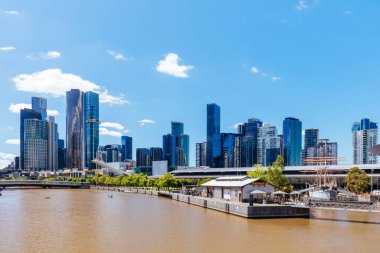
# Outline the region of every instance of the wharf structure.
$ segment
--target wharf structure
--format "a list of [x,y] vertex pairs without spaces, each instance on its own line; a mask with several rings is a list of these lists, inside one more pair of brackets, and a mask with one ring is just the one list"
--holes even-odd
[[[325,165],[303,166],[285,166],[284,173],[289,178],[289,183],[293,185],[298,189],[303,189],[308,188],[311,183],[312,185],[319,176],[322,170],[326,171],[328,177],[332,177],[336,178],[338,185],[343,186],[345,183],[345,179],[350,168],[357,167],[365,171],[368,175],[373,189],[380,189],[380,164],[349,164],[345,165]],[[197,178],[201,179],[204,178],[210,178],[212,179],[224,176],[246,176],[248,171],[254,171],[255,167],[225,168],[193,167],[180,167],[175,170],[170,172],[175,178],[186,178],[190,179]]]

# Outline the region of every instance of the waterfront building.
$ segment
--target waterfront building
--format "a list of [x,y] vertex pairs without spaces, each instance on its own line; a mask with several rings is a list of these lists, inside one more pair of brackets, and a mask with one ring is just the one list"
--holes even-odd
[[377,142],[378,134],[378,127],[377,123],[375,123],[364,117],[360,122],[355,122],[352,127],[352,138],[353,160],[354,164],[377,164],[377,155],[367,151],[367,149],[376,146]]
[[196,143],[196,167],[199,167],[206,166],[206,162],[207,148],[207,142],[204,142],[200,143]]
[[207,148],[206,165],[210,167],[220,167],[222,160],[221,148],[220,125],[220,108],[217,104],[213,103],[211,104],[207,104]]
[[25,121],[28,119],[35,119],[40,120],[42,119],[41,114],[31,109],[27,109],[25,108],[20,110],[20,167],[21,171],[24,171],[25,169],[25,159],[24,154],[25,146],[24,135],[25,125]]
[[58,169],[62,169],[66,168],[66,149],[64,144],[64,140],[62,139],[58,139]]
[[66,92],[66,148],[67,168],[72,169],[74,168],[81,169],[84,167],[84,129],[83,125],[84,121],[83,110],[83,92],[77,89],[72,89]]
[[150,153],[149,149],[145,148],[137,148],[136,151],[136,166],[139,167],[144,167],[151,166],[150,159]]
[[25,119],[24,122],[25,126],[24,127],[24,170],[29,172],[38,171],[44,171],[48,170],[48,148],[49,126],[47,120],[31,119]]
[[247,123],[244,123],[244,134],[241,139],[241,166],[246,167],[250,167],[256,164],[257,164],[257,144],[258,132],[258,128],[262,126],[262,122],[258,119],[254,118],[250,118]]
[[151,147],[149,151],[150,163],[153,163],[155,161],[162,161],[163,159],[163,149],[159,147]]
[[41,118],[42,120],[46,120],[47,118],[47,100],[45,98],[37,97],[32,97],[32,110],[33,110],[41,114]]
[[280,139],[277,135],[277,130],[275,126],[271,126],[267,124],[262,125],[264,126],[258,127],[257,148],[257,163],[262,165],[265,166],[271,166],[276,160],[278,155],[280,155]]
[[84,162],[83,166],[91,170],[95,169],[96,165],[90,161],[96,158],[96,153],[98,149],[99,143],[99,123],[100,125],[99,116],[99,94],[91,91],[83,93],[83,103],[84,125],[83,133],[84,139],[84,145],[83,149],[84,155]]
[[299,119],[288,117],[283,122],[283,140],[284,158],[286,166],[298,166],[302,165],[301,156],[302,158],[302,123]]
[[58,127],[55,121],[54,117],[50,116],[48,118],[48,170],[52,171],[56,171],[58,168],[58,138],[59,140],[58,131]]
[[132,160],[132,137],[126,136],[121,136],[122,154],[122,161],[128,160]]

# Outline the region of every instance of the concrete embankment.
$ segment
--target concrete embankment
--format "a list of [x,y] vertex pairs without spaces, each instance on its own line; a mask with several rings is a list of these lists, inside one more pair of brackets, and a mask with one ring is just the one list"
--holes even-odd
[[335,221],[356,222],[361,223],[380,224],[380,211],[357,210],[353,210],[349,209],[350,210],[341,209],[323,208],[317,207],[319,208],[310,208],[310,219],[331,220]]

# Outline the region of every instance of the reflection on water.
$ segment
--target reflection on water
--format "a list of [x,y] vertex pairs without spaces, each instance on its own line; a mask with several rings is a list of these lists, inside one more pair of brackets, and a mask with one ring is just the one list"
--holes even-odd
[[107,192],[92,190],[57,190],[30,189],[26,190],[6,190],[0,198],[0,252],[123,252],[265,252],[378,252],[377,240],[380,230],[380,225],[301,219],[272,219],[250,220],[158,197],[113,192],[113,198],[107,198]]

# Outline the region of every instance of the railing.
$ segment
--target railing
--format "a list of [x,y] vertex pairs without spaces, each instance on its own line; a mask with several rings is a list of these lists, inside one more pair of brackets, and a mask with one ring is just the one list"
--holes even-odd
[[78,182],[58,181],[38,180],[1,180],[0,182],[0,186],[7,186],[11,185],[16,186],[20,185],[27,186],[53,186],[79,186],[86,185],[89,183],[82,182]]

